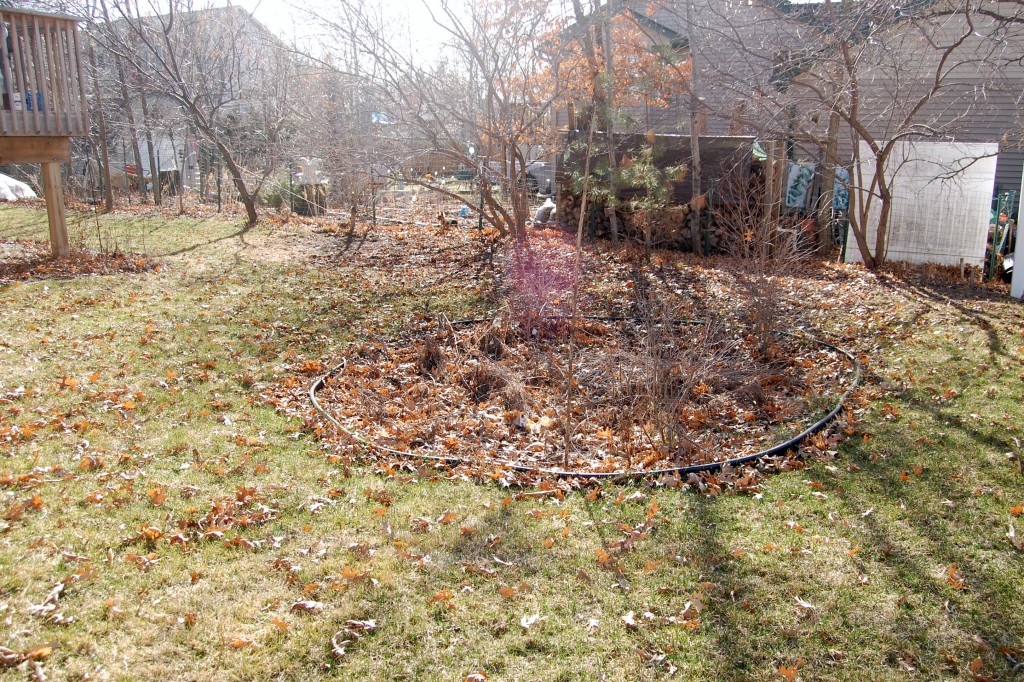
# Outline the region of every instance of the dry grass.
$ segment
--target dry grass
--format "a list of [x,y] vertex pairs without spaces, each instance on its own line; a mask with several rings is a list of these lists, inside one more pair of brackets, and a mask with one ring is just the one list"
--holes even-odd
[[[804,680],[975,679],[975,673],[1009,681],[1024,629],[1022,556],[1006,537],[1024,497],[1019,455],[1023,317],[1018,306],[975,291],[877,280],[845,270],[786,281],[810,292],[839,281],[859,306],[805,313],[864,353],[877,377],[856,407],[857,431],[840,447],[839,459],[764,479],[760,495],[706,497],[678,489],[610,485],[597,494],[523,496],[497,487],[441,478],[430,467],[385,473],[334,459],[303,426],[298,403],[268,407],[259,395],[288,378],[302,384],[351,344],[393,335],[412,311],[470,315],[483,304],[477,295],[423,276],[368,268],[355,251],[317,265],[307,255],[345,245],[297,225],[241,231],[229,221],[116,216],[98,221],[101,229],[161,260],[161,271],[3,284],[0,295],[0,513],[10,517],[0,534],[0,646],[20,652],[53,647],[39,662],[49,679],[462,679],[478,671],[494,679],[695,679],[779,680],[793,668]],[[0,208],[0,233],[21,239],[45,235],[45,222],[35,210]],[[330,641],[352,619],[377,624],[335,657]],[[223,536],[197,536],[210,510],[227,508],[238,502]],[[28,664],[0,671],[3,680],[26,678]],[[46,601],[58,581],[67,585],[56,600]],[[709,267],[694,286],[719,276]]]

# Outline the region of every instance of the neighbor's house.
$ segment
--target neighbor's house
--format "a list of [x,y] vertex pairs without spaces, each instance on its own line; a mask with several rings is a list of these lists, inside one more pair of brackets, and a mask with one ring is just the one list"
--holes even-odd
[[[996,153],[977,144],[998,145],[998,155],[989,159],[994,175],[993,191],[1020,190],[1023,159],[1018,106],[1024,80],[1019,58],[1024,49],[1017,23],[1002,23],[982,14],[957,15],[957,5],[935,0],[914,0],[899,11],[897,5],[873,2],[791,3],[781,0],[693,0],[687,13],[686,2],[623,2],[618,11],[643,28],[652,46],[672,49],[676,62],[663,68],[679,73],[681,63],[696,68],[692,82],[659,107],[626,107],[629,114],[616,122],[618,131],[688,134],[692,126],[700,136],[748,135],[784,141],[785,154],[794,161],[826,163],[831,105],[828,88],[834,86],[837,106],[848,106],[855,77],[860,97],[855,122],[877,141],[904,137],[910,140],[976,145],[962,155]],[[864,137],[844,122],[833,132],[835,157],[842,166],[852,166]],[[851,69],[843,68],[843,42],[857,50],[861,62]],[[987,3],[985,9],[1012,13],[1015,3]],[[558,125],[573,127],[568,115],[561,114]],[[917,163],[918,176],[934,163]],[[950,221],[931,216],[931,227]],[[947,168],[934,173],[933,179],[951,171]],[[938,64],[945,47],[947,61]],[[923,98],[921,108],[910,111]]]
[[[873,252],[880,205],[874,181],[883,176],[891,186],[892,210],[888,221],[887,258],[895,260],[980,265],[985,255],[993,196],[997,194],[1011,214],[1015,211],[1024,163],[1018,107],[1024,85],[1024,69],[1019,60],[1024,51],[1024,33],[1016,22],[1000,20],[1018,11],[1016,3],[987,3],[981,10],[963,4],[932,0],[917,0],[899,10],[884,4],[867,13],[835,16],[822,4],[781,5],[790,16],[823,30],[824,44],[793,55],[787,66],[786,93],[796,116],[820,111],[806,128],[811,139],[827,141],[832,136],[837,161],[852,167],[856,210],[867,229],[866,247]],[[827,126],[830,99],[843,114],[830,136]],[[847,260],[860,260],[860,247],[852,237],[847,243]],[[884,173],[876,177],[875,165],[884,167]]]
[[[684,2],[633,0],[621,3],[615,11],[639,28],[649,41],[649,48],[670,56],[674,64],[662,67],[671,73],[688,73],[691,53],[696,60],[696,131],[702,135],[792,136],[796,154],[812,155],[823,145],[827,111],[821,98],[799,93],[800,74],[822,68],[834,57],[829,20],[821,2],[791,3],[784,0],[692,0],[692,32]],[[954,53],[959,65],[953,73],[944,75],[943,91],[958,95],[935,97],[920,116],[919,136],[926,137],[932,128],[936,136],[966,141],[1002,143],[1004,152],[998,177],[999,187],[1019,188],[1024,152],[1019,148],[1023,120],[1018,108],[1024,81],[1024,67],[1019,63],[1024,50],[1023,31],[977,15],[973,31]],[[901,81],[914,81],[913,90],[931,85],[937,53],[942,41],[959,37],[963,19],[943,11],[948,3],[937,0],[913,0],[910,5],[934,7],[929,31],[918,21],[916,31],[908,32],[908,24],[895,13],[876,18],[889,26],[873,27],[864,37],[905,61],[898,76],[907,100],[912,89]],[[690,133],[691,92],[688,82],[664,102],[624,106],[615,127],[623,132]],[[891,88],[895,79],[884,72],[893,59],[864,70],[863,78],[876,92],[861,102],[869,111],[860,115],[883,138],[894,110],[891,100],[902,95]],[[994,2],[987,5],[1012,11],[1016,2]],[[558,114],[558,127],[567,126],[569,113],[563,109]],[[839,135],[850,152],[849,133]],[[859,4],[879,4],[870,0]]]
[[[645,63],[647,69],[658,73],[636,73],[638,94],[646,83],[658,84],[648,101],[637,103],[637,96],[613,103],[617,110],[616,129],[628,133],[689,134],[691,98],[696,98],[695,131],[701,135],[718,136],[758,134],[786,126],[772,100],[779,69],[779,55],[796,52],[821,40],[820,28],[793,20],[765,0],[692,0],[689,15],[685,3],[666,0],[628,0],[617,5],[613,22],[631,24],[633,40],[644,40],[643,48],[661,58]],[[561,126],[580,121],[568,121],[568,112],[561,111],[557,122]],[[603,21],[603,15],[588,16],[588,23]],[[566,31],[571,38],[581,30],[575,25]],[[626,46],[613,44],[613,57]],[[662,84],[675,80],[673,89]]]
[[[590,28],[598,40],[601,53],[611,32],[611,52],[618,77],[611,95],[612,125],[618,161],[630,162],[644,146],[652,147],[655,165],[691,167],[691,132],[701,139],[701,193],[713,188],[712,202],[728,201],[746,188],[756,138],[773,138],[781,134],[780,109],[768,94],[774,93],[779,50],[795,51],[817,40],[817,28],[793,21],[761,1],[693,0],[688,12],[685,3],[631,1],[618,3],[610,20],[603,11],[565,29],[566,37],[580,42],[583,28]],[[555,125],[566,136],[569,149],[574,150],[589,133],[588,90],[583,88],[578,102],[558,112]],[[682,172],[669,184],[674,203],[689,203],[695,189]],[[682,233],[673,227],[667,241],[695,246],[705,228],[691,224]],[[595,137],[598,142],[595,164],[603,165],[605,132],[599,123]],[[617,193],[622,201],[636,195],[636,188],[619,188]],[[577,151],[567,160],[567,167],[580,165]],[[648,54],[648,58],[634,55],[632,63],[623,58],[628,52]],[[571,195],[559,203],[569,206],[578,202]],[[626,24],[631,30],[615,32],[614,26]],[[598,215],[598,232],[606,221]],[[570,174],[563,173],[563,187]],[[603,29],[610,22],[612,31]]]

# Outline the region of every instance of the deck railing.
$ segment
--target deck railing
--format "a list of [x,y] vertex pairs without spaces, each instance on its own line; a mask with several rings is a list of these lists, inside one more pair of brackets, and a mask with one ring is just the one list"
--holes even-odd
[[0,91],[3,95],[0,110],[0,136],[83,136],[88,134],[88,115],[80,36],[76,18],[0,7]]

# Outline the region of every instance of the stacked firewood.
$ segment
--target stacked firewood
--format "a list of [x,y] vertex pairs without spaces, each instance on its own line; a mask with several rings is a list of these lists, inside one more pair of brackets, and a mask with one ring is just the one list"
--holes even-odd
[[[691,211],[690,205],[672,206],[659,210],[632,209],[626,206],[615,211],[619,219],[620,238],[641,243],[646,243],[650,229],[650,242],[652,246],[690,250],[694,242],[692,233],[694,229],[689,220]],[[609,238],[611,227],[610,213],[604,201],[588,201],[583,229],[585,235],[594,235],[600,238]],[[557,213],[558,220],[574,230],[579,225],[582,197],[563,190],[559,197]],[[710,249],[716,249],[721,240],[713,221],[709,228],[707,218],[703,216],[697,228],[701,233],[701,243],[707,241]]]

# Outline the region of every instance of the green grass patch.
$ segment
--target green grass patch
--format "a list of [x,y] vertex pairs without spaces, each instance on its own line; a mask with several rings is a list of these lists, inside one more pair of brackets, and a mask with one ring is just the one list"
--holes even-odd
[[[499,680],[687,679],[778,680],[790,675],[819,680],[1014,679],[1024,628],[1024,555],[1006,537],[1024,500],[1017,427],[1024,416],[1024,320],[1018,304],[976,291],[891,283],[864,294],[864,311],[836,311],[824,324],[869,359],[874,376],[855,407],[859,421],[835,460],[768,477],[757,495],[707,497],[640,484],[605,487],[600,494],[517,498],[518,491],[435,476],[429,469],[379,476],[371,463],[351,469],[331,456],[296,417],[267,405],[260,395],[308,361],[329,365],[352,341],[394,336],[411,314],[444,312],[453,319],[485,309],[483,294],[393,268],[356,267],[336,252],[343,240],[295,223],[243,230],[237,220],[132,214],[74,216],[75,243],[95,249],[139,252],[157,260],[159,271],[0,283],[0,646],[18,652],[52,646],[40,664],[52,679],[353,679],[460,680],[478,672]],[[2,207],[0,238],[40,239],[47,231],[39,210]],[[345,635],[346,622],[373,620],[375,628]],[[24,679],[24,665],[0,671],[2,679]],[[331,639],[350,641],[337,656]]]

